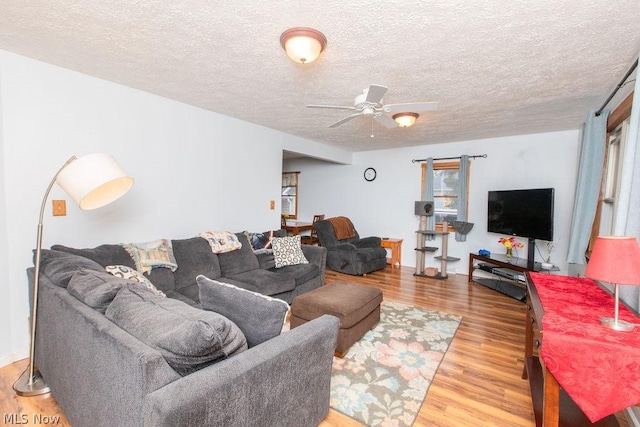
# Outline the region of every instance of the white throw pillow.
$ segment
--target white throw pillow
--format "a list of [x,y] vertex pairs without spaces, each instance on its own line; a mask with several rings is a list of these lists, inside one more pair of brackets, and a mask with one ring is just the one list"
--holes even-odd
[[309,263],[301,249],[301,242],[299,234],[294,236],[280,237],[273,237],[271,241],[275,260],[275,268],[279,268],[290,265],[307,264]]

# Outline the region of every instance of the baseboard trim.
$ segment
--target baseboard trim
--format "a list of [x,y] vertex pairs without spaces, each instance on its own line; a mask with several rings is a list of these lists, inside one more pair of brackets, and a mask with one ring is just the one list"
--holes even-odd
[[29,348],[25,348],[20,350],[10,353],[6,355],[0,355],[0,368],[7,366],[17,361],[27,358],[29,353]]

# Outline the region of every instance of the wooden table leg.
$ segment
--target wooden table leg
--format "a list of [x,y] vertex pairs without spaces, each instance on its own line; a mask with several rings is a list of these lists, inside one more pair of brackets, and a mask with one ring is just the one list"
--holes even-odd
[[542,423],[543,427],[558,427],[559,423],[559,406],[560,388],[557,381],[545,366],[544,373],[544,384],[543,407],[543,414]]
[[[528,305],[528,310],[526,314],[525,339],[525,361],[529,358],[533,356],[533,335],[534,337],[533,329],[533,325],[530,307]],[[523,369],[522,379],[528,379],[528,375],[526,363]]]

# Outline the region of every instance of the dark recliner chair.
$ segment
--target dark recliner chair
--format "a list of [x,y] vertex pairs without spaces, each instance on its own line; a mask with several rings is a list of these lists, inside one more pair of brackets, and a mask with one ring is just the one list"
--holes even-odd
[[316,232],[321,246],[327,248],[326,266],[332,270],[353,275],[363,275],[386,267],[386,259],[387,253],[385,249],[381,247],[381,239],[378,237],[372,237],[360,238],[357,232],[349,220],[345,218],[351,226],[353,236],[342,239],[337,238],[332,221],[336,218],[332,218],[325,220],[317,221],[315,227]]

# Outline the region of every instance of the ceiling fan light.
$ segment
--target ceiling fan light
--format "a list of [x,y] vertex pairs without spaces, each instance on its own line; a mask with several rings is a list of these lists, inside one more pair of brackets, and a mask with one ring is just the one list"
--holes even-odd
[[280,38],[281,45],[291,59],[296,62],[304,64],[310,63],[317,59],[326,46],[327,40],[325,36],[320,32],[314,29],[305,27],[294,27],[283,32]]
[[407,112],[403,113],[399,113],[392,116],[393,119],[397,122],[400,127],[407,128],[413,125],[419,116],[417,113]]

